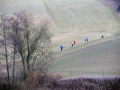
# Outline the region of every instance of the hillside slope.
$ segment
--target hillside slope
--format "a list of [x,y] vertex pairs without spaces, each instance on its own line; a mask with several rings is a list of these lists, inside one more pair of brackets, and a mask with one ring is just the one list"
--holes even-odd
[[51,31],[54,35],[52,39],[52,45],[54,54],[60,54],[59,50],[59,46],[62,44],[65,48],[64,47],[64,52],[67,53],[71,51],[71,41],[76,40],[78,46],[84,43],[84,39],[85,37],[89,37],[89,40],[92,41],[99,39],[101,39],[100,38],[102,34],[106,37],[110,37],[115,35],[118,33],[120,33],[119,29],[120,27],[120,23],[117,17],[110,8],[109,8],[104,4],[100,2],[102,1],[96,0],[51,0],[53,1],[47,0],[34,0],[36,1],[30,0],[6,0],[1,0],[0,3],[0,15],[3,14],[9,15],[10,16],[15,12],[25,11],[30,12],[36,22],[41,23],[45,21],[45,20],[49,22],[51,27]]
[[66,77],[76,76],[83,75],[100,75],[102,76],[107,75],[111,75],[115,76],[118,75],[119,77],[120,73],[119,74],[120,70],[120,38],[111,40],[101,43],[84,48],[77,51],[72,52],[59,57],[59,59],[58,57],[54,63],[53,62],[52,68],[51,70],[56,73],[59,73],[65,76]]

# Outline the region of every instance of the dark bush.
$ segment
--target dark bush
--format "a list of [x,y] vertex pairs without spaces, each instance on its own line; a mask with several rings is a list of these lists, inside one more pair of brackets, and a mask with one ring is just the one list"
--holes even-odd
[[120,5],[119,3],[117,10],[117,12],[120,12]]

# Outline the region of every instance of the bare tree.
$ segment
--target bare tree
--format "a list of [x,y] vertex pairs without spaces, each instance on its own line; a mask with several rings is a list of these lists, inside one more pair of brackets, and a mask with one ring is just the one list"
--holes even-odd
[[[44,64],[48,65],[47,62],[48,59],[50,63],[50,60],[52,56],[51,49],[50,50],[51,46],[51,36],[52,36],[50,32],[46,23],[41,26],[39,25],[35,25],[30,15],[29,15],[25,13],[17,13],[16,16],[11,24],[12,31],[10,33],[10,37],[12,38],[12,42],[14,42],[14,43],[13,47],[14,45],[18,51],[18,52],[20,55],[22,60],[24,72],[24,79],[25,79],[27,74],[32,71],[37,60],[41,62],[39,64],[44,62]],[[44,52],[44,56],[43,58],[42,52]],[[43,65],[42,67],[44,67]]]
[[[22,64],[23,64],[24,79],[26,78],[26,67],[25,68],[24,49],[26,45],[25,44],[22,36],[22,28],[19,27],[19,22],[18,21],[20,20],[18,18],[15,18],[12,20],[12,23],[10,23],[11,24],[11,31],[9,31],[9,36],[10,36],[13,46],[14,49],[14,63],[13,66],[15,65],[15,52],[18,51],[19,54],[20,54],[22,61]],[[13,67],[13,68],[15,68]],[[13,72],[14,72],[14,71]]]
[[[23,77],[22,77],[25,82],[27,77],[27,76],[31,74],[31,72],[34,73],[34,72],[43,73],[43,72],[48,70],[49,64],[50,64],[52,60],[51,43],[51,36],[52,36],[49,30],[48,23],[41,24],[36,25],[32,19],[32,17],[28,14],[24,12],[20,13],[15,13],[15,15],[8,18],[7,17],[7,16],[1,16],[2,21],[2,25],[1,23],[0,26],[2,26],[3,33],[0,33],[3,38],[4,36],[4,44],[6,60],[6,64],[8,76],[9,89],[10,87],[10,74],[12,75],[13,86],[15,86],[15,82],[16,72],[18,72],[20,71],[15,69],[16,65],[18,65],[16,62],[16,55],[19,54],[19,60],[23,61],[19,65],[23,66],[22,67],[18,66],[17,69],[19,69],[19,68],[23,70]],[[13,53],[9,55],[13,57],[13,61],[12,68],[8,65],[8,53],[7,49],[12,49],[13,51]],[[9,71],[11,68],[12,72],[12,73],[8,73],[11,71]],[[9,46],[8,48],[6,47]],[[5,17],[5,19],[3,18]]]
[[7,24],[6,26],[7,22],[6,16],[1,15],[1,22],[2,20],[1,25],[3,31],[4,45],[5,52],[6,64],[7,74],[9,87],[10,89],[10,81],[9,68],[8,60],[8,56],[7,43],[7,35],[6,37],[7,33],[6,34],[7,30]]

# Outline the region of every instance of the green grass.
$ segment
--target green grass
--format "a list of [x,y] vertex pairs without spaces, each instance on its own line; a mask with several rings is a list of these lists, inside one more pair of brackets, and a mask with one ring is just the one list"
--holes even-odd
[[[113,11],[103,4],[98,0],[1,0],[0,3],[0,14],[14,15],[12,14],[15,12],[19,12],[24,10],[31,13],[32,14],[35,21],[36,22],[44,21],[44,19],[49,21],[51,26],[51,31],[54,35],[52,38],[52,47],[54,56],[58,56],[63,55],[69,52],[75,51],[87,46],[87,45],[84,44],[84,39],[85,37],[89,37],[91,44],[88,45],[90,45],[94,43],[95,42],[100,40],[101,35],[105,35],[105,39],[109,39],[111,37],[120,33],[119,28],[120,30],[120,23],[117,17],[113,12]],[[69,70],[73,70],[72,69],[75,71],[74,66],[78,67],[82,73],[82,70],[87,73],[88,72],[92,72],[93,69],[85,71],[84,67],[79,67],[79,64],[74,65],[73,63],[69,63],[71,62],[70,58],[65,58],[64,62],[63,60],[62,59],[61,63],[65,65],[64,68],[69,68],[68,69],[68,72],[65,71],[67,73],[69,73]],[[73,41],[74,39],[77,43],[76,47],[72,49],[71,48],[71,41]],[[64,72],[64,71],[64,69],[62,69],[63,71],[59,70],[56,66],[53,70],[54,72],[54,70],[57,72]],[[60,51],[59,46],[63,44],[64,48],[63,52]],[[75,60],[79,59],[80,57],[80,55],[78,55]],[[58,62],[56,62],[58,67],[60,67]],[[97,67],[97,63],[96,61],[96,65],[92,65],[95,67]],[[67,65],[73,65],[68,67]],[[102,71],[101,67],[100,70],[101,71]],[[90,62],[88,61],[87,61],[88,63]]]
[[61,58],[57,59],[58,60],[54,62],[51,68],[51,69],[53,72],[62,74],[66,77],[71,76],[84,75],[88,74],[86,75],[120,75],[119,70],[120,72],[120,62],[119,57],[120,59],[119,55],[120,51],[119,46],[120,48],[120,40],[119,40],[120,38],[118,38],[115,42],[113,39],[113,43],[109,43],[108,45],[106,44],[94,46],[92,47],[90,46],[87,51],[84,51],[82,50],[78,52],[74,52],[69,55],[69,56],[62,58],[62,55]]
[[71,41],[76,40],[78,45],[80,45],[84,43],[84,37],[89,37],[90,39],[90,41],[92,41],[100,38],[102,34],[106,36],[104,37],[111,36],[115,33],[118,33],[120,27],[118,19],[109,8],[104,5],[99,1],[93,0],[59,0],[61,1],[52,0],[52,2],[49,2],[49,0],[44,0],[47,5],[48,5],[47,8],[49,7],[49,11],[48,9],[47,11],[52,14],[50,15],[52,19],[55,24],[56,28],[53,32],[54,32],[53,43],[54,51],[57,52],[59,51],[59,47],[61,44],[66,48],[64,52],[66,53],[68,50],[68,48],[70,52],[71,51],[70,46],[71,48]]

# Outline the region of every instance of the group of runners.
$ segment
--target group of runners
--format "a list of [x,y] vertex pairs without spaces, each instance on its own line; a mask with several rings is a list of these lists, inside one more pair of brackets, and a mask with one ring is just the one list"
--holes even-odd
[[[72,41],[71,44],[73,48],[75,44],[76,46],[76,41]],[[64,47],[61,45],[60,47],[61,51],[62,51]]]
[[85,40],[84,41],[88,43],[88,37],[87,37],[83,39]]
[[[72,41],[71,44],[72,48],[73,47],[76,45],[76,41]],[[88,37],[85,37],[84,40],[85,43],[88,43],[89,39]],[[64,47],[63,46],[62,44],[60,47],[61,52],[62,51]],[[42,50],[42,55],[44,55],[44,52]],[[101,37],[102,38],[104,38],[103,34]]]
[[[85,43],[88,43],[89,39],[88,37],[85,37],[84,40]],[[73,48],[75,44],[76,46],[76,41],[72,41],[71,44]],[[63,46],[62,44],[60,47],[61,52],[62,51],[64,47]],[[103,34],[101,37],[102,38],[104,38]]]
[[76,44],[76,41],[72,41],[71,43],[72,47]]

